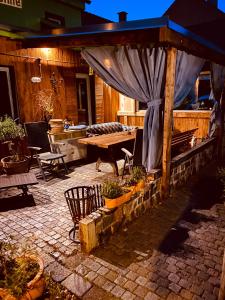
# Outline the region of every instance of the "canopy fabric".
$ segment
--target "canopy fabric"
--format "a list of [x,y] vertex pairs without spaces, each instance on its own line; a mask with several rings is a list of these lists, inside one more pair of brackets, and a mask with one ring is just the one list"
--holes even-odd
[[216,133],[216,129],[220,126],[221,112],[221,107],[220,102],[222,95],[224,87],[225,81],[225,67],[217,64],[215,63],[211,63],[211,88],[212,86],[211,96],[215,101],[212,112],[210,117],[209,130],[209,137],[213,137]]
[[174,108],[176,108],[180,106],[185,98],[187,97],[194,85],[202,69],[205,62],[205,60],[201,58],[194,56],[183,51],[178,51],[177,53],[176,68],[176,75],[174,103]]
[[[166,60],[166,49],[161,47],[155,48],[137,46],[135,47],[127,45],[123,46],[95,47],[82,50],[82,55],[87,62],[105,82],[123,94],[131,98],[147,103],[148,108],[145,115],[143,141],[143,164],[148,171],[159,166],[162,156],[163,115],[163,111],[165,82]],[[182,51],[178,51],[177,55],[176,70],[175,95],[175,106],[183,101],[190,91],[201,70],[204,63],[203,59],[188,54]]]

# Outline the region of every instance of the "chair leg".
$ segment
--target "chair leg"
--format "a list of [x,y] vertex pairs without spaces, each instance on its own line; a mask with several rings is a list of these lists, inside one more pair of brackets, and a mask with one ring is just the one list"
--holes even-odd
[[69,232],[69,237],[72,241],[76,243],[80,243],[80,240],[78,239],[76,239],[76,230],[79,229],[79,225],[75,223],[74,222],[74,226]]
[[101,171],[99,168],[99,167],[101,163],[101,161],[100,157],[99,157],[96,163],[96,169],[98,172],[102,172]]
[[64,166],[64,168],[67,175],[68,173],[68,169],[63,157],[61,159]]
[[37,157],[37,163],[38,161],[39,168],[41,172],[43,178],[46,182],[46,179],[43,168],[42,167],[40,159]]
[[123,179],[125,171],[127,160],[127,156],[125,156],[123,168],[122,175],[122,179]]

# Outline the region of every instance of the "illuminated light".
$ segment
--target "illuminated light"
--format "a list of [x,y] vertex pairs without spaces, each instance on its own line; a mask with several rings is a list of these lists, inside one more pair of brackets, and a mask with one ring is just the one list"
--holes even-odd
[[111,68],[112,64],[111,66],[111,62],[110,59],[104,59],[104,64],[106,68]]
[[114,24],[113,23],[110,23],[106,24],[105,28],[106,26],[106,30],[112,30],[114,28]]
[[50,53],[50,48],[41,48],[41,51],[47,58]]

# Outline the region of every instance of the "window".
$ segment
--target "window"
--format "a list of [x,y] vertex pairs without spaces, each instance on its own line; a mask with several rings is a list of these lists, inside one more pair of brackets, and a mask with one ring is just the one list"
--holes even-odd
[[6,114],[14,119],[18,117],[18,108],[16,96],[15,83],[15,79],[13,67],[6,67],[0,66],[0,82],[1,100],[2,98],[0,109],[0,116],[2,116]]

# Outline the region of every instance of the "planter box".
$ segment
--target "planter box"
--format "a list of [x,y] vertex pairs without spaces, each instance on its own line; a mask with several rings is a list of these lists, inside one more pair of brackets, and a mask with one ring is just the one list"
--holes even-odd
[[104,197],[105,201],[105,204],[106,208],[111,209],[117,207],[126,202],[130,200],[132,193],[131,191],[119,197],[114,199],[111,199]]

